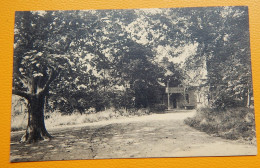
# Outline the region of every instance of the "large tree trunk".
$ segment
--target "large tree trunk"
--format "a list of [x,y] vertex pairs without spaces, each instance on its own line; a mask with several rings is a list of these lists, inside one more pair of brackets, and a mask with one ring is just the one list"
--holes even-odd
[[47,132],[44,121],[44,111],[45,95],[43,94],[39,94],[37,95],[31,96],[29,100],[28,101],[28,123],[26,131],[22,138],[21,137],[21,142],[26,142],[30,143],[39,141],[40,140],[50,139],[52,138],[50,134]]
[[32,79],[27,82],[22,82],[24,86],[28,86],[27,87],[28,92],[25,92],[18,89],[13,89],[13,94],[18,95],[27,99],[28,103],[28,124],[25,133],[21,139],[21,142],[29,142],[27,143],[36,142],[40,140],[49,139],[53,138],[50,135],[47,131],[45,127],[44,118],[44,111],[45,99],[49,92],[49,87],[51,82],[56,78],[59,73],[54,70],[54,68],[50,67],[46,67],[47,70],[49,74],[46,77],[46,71],[44,76],[34,76],[32,70],[30,77]]

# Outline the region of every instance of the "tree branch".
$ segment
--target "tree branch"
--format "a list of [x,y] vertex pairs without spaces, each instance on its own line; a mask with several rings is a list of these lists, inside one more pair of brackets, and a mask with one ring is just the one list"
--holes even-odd
[[70,39],[66,41],[66,44],[64,48],[64,51],[67,52],[67,50],[68,50],[71,43],[72,43],[72,39]]
[[12,94],[20,96],[26,98],[28,101],[30,98],[30,94],[29,94],[25,92],[13,89],[12,92]]
[[58,73],[57,71],[56,74],[54,68],[50,67],[49,67],[51,70],[51,75],[50,73],[49,77],[42,90],[41,93],[43,93],[47,91],[49,86],[53,80],[54,80]]
[[23,87],[27,88],[28,89],[29,89],[28,84],[29,86],[29,82],[23,79],[26,78],[19,73],[14,73],[14,77],[18,79],[23,85]]

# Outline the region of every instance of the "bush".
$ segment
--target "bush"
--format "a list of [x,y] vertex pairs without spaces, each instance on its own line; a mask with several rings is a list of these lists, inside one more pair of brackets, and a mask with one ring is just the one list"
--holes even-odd
[[231,94],[225,94],[223,93],[219,95],[212,101],[212,108],[217,109],[225,110],[225,109],[229,108],[233,108],[240,107],[244,105],[242,101],[241,103],[241,100],[235,100],[234,97],[228,96]]
[[228,139],[234,139],[232,140],[242,139],[251,140],[255,138],[255,127],[254,110],[249,108],[241,107],[237,108],[231,108],[224,110],[220,110],[207,108],[199,109],[196,114],[193,118],[189,118],[185,120],[186,124],[197,129],[205,132],[209,134],[214,134],[221,137]]
[[163,104],[156,104],[151,108],[151,112],[161,113],[165,111],[167,108],[167,106]]

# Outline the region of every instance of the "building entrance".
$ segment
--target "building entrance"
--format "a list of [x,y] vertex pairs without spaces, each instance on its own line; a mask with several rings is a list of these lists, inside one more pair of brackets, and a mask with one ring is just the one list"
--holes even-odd
[[173,99],[173,109],[177,108],[177,100],[175,96]]

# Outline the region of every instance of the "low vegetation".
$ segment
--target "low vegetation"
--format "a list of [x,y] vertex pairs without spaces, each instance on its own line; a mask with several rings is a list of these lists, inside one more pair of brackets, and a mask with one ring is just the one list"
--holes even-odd
[[229,108],[224,110],[220,110],[207,108],[203,108],[198,110],[196,115],[192,118],[187,118],[185,121],[186,124],[197,129],[213,135],[223,137],[221,138],[236,140],[241,139],[249,141],[254,143],[255,141],[255,129],[254,110],[250,108],[242,107],[238,107],[240,108]]
[[[53,128],[58,126],[73,125],[77,125],[86,123],[90,123],[102,121],[119,118],[124,118],[136,116],[141,116],[150,114],[151,112],[156,110],[146,108],[138,109],[127,109],[129,110],[122,109],[118,110],[114,109],[111,108],[103,111],[97,112],[93,109],[88,110],[87,112],[82,114],[78,112],[75,112],[71,114],[62,114],[62,113],[58,111],[52,112],[47,113],[45,117],[45,123],[47,128]],[[23,114],[19,114],[14,116],[12,116],[11,129],[11,131],[16,131],[25,130],[27,125],[27,115]]]

